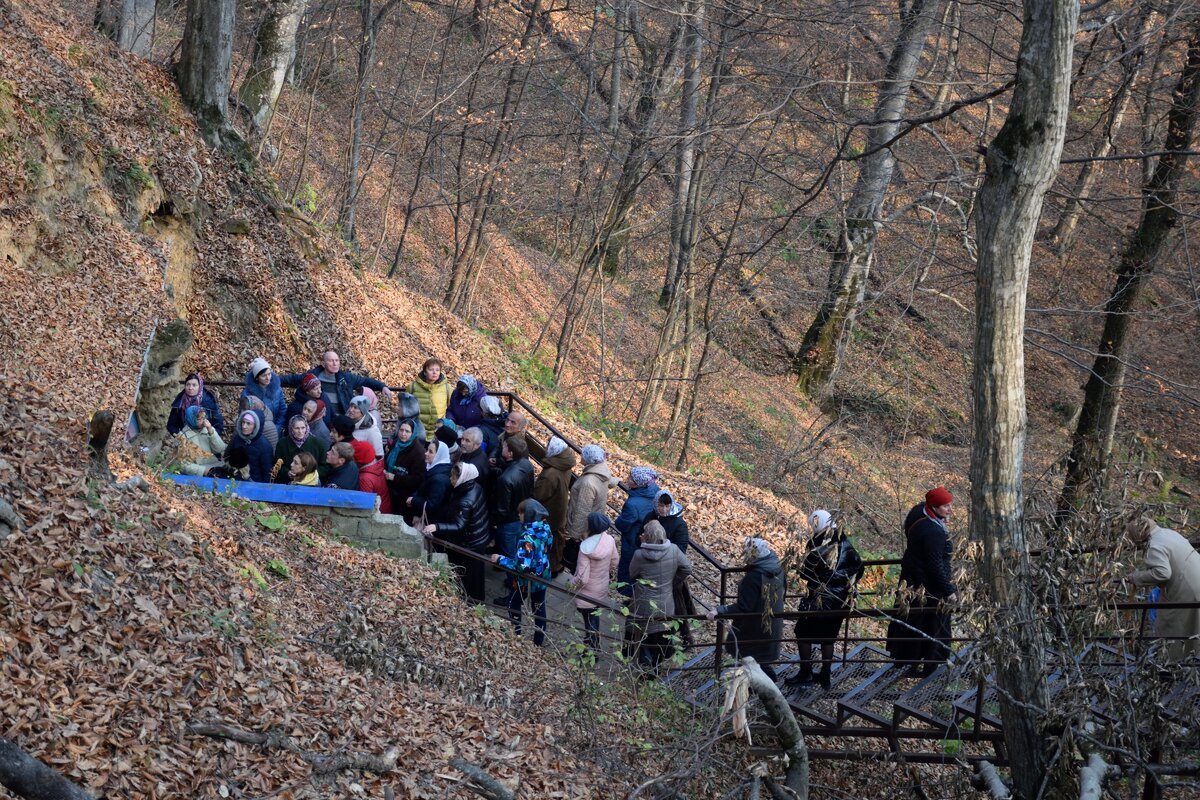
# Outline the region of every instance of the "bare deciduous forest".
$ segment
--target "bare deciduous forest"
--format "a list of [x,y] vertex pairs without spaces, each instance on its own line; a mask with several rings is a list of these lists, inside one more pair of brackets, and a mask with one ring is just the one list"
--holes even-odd
[[[0,784],[15,797],[969,797],[1190,798],[1198,793],[1195,665],[1154,644],[1138,572],[1142,518],[1193,541],[1200,476],[1200,283],[1193,265],[1200,99],[1200,9],[1187,0],[829,2],[446,0],[0,0],[0,272],[5,282],[0,440],[0,585]],[[713,571],[690,623],[707,661],[679,653],[670,681],[646,681],[627,643],[599,656],[572,631],[559,645],[540,651],[484,605],[463,605],[454,566],[394,558],[349,544],[332,515],[177,489],[167,477],[191,456],[163,427],[182,376],[201,372],[228,404],[253,358],[296,380],[331,348],[351,370],[403,391],[430,357],[524,403],[548,433],[604,445],[616,478],[648,464],[675,497]],[[868,562],[839,652],[843,691],[819,702],[773,681],[768,658],[718,665],[738,621],[744,538],[759,537],[783,563],[785,644],[781,673],[793,665],[792,627],[801,615],[809,512],[830,508]],[[917,676],[857,665],[927,598],[898,588],[906,511],[935,485],[953,490],[958,514],[940,523],[953,547],[953,590],[932,604],[954,620],[952,658],[933,675],[930,736],[863,731],[920,692]]]

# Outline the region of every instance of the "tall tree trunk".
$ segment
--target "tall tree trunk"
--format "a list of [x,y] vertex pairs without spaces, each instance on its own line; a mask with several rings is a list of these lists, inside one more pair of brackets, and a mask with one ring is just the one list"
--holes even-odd
[[156,17],[154,0],[98,0],[95,16],[95,25],[103,33],[110,38],[122,49],[144,58],[149,55],[153,41]]
[[1051,763],[1040,725],[1047,708],[1047,691],[1042,673],[1045,660],[1044,628],[1032,580],[1028,543],[1023,528],[1023,463],[1026,427],[1023,338],[1030,257],[1045,192],[1055,176],[1063,145],[1069,102],[1073,41],[1077,25],[1078,3],[1074,0],[1025,0],[1023,29],[1017,67],[1017,82],[1007,119],[986,153],[986,176],[977,199],[978,256],[973,382],[973,441],[970,472],[972,538],[983,546],[982,577],[1002,634],[997,638],[992,655],[1001,698],[1001,712],[1017,798],[1034,800]]
[[239,91],[239,98],[249,109],[258,132],[265,132],[268,128],[290,67],[296,52],[296,37],[307,0],[268,0],[264,18],[255,34],[255,47],[251,65]]
[[832,259],[828,294],[797,352],[793,367],[803,390],[813,394],[824,389],[834,378],[850,338],[856,314],[864,297],[876,240],[880,226],[881,208],[894,171],[895,161],[890,148],[885,146],[899,131],[909,95],[929,34],[938,20],[938,0],[914,0],[902,17],[900,33],[892,50],[865,142],[865,157],[860,163],[856,186],[845,211],[844,229]]
[[1149,32],[1154,14],[1151,4],[1145,4],[1135,28],[1135,35],[1133,41],[1126,43],[1127,51],[1121,58],[1122,78],[1106,114],[1102,137],[1091,150],[1092,159],[1083,164],[1065,208],[1050,237],[1060,252],[1068,251],[1073,243],[1083,203],[1089,199],[1093,187],[1103,168],[1103,159],[1110,154],[1123,123],[1137,81],[1145,63],[1145,39]]
[[616,138],[619,132],[620,124],[622,72],[624,65],[623,53],[626,22],[625,4],[628,0],[615,0],[614,38],[612,64],[610,75],[608,132],[611,137]]
[[1103,487],[1105,472],[1109,464],[1130,343],[1130,330],[1141,293],[1181,216],[1175,200],[1181,182],[1187,173],[1188,153],[1192,146],[1200,97],[1200,22],[1196,22],[1189,41],[1182,70],[1172,96],[1172,105],[1167,117],[1167,131],[1154,172],[1144,188],[1141,220],[1126,246],[1119,262],[1115,287],[1105,307],[1104,325],[1091,373],[1086,385],[1084,403],[1074,434],[1058,514],[1061,522]]
[[227,99],[229,92],[235,16],[235,0],[188,0],[186,20],[182,39],[180,60],[177,67],[177,80],[182,97],[194,114],[206,141],[213,147],[232,147],[242,142],[229,124]]
[[658,301],[663,308],[668,306],[684,271],[682,261],[690,257],[691,249],[685,240],[690,224],[690,203],[696,158],[697,128],[697,117],[699,105],[700,65],[703,49],[702,33],[704,13],[704,0],[683,0],[681,11],[683,66],[682,94],[676,154],[675,190],[671,213],[670,247],[663,288]]

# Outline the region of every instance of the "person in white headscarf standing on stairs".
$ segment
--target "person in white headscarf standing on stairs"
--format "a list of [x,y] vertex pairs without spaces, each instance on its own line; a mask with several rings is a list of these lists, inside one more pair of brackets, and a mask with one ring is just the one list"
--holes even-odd
[[787,680],[788,685],[813,684],[812,645],[820,645],[822,669],[814,678],[825,690],[830,687],[834,645],[840,629],[850,612],[854,591],[864,572],[863,562],[852,542],[827,510],[816,510],[808,519],[811,534],[801,568],[801,578],[807,589],[807,594],[800,600],[798,612],[819,612],[820,616],[797,619],[795,629],[800,665],[798,672]]
[[743,548],[743,561],[748,568],[739,584],[736,601],[711,610],[706,615],[710,621],[719,615],[731,616],[730,631],[726,641],[726,649],[734,658],[753,657],[771,680],[778,680],[772,665],[779,659],[782,631],[782,621],[778,616],[783,613],[786,590],[786,577],[780,561],[767,542],[759,537],[746,538]]

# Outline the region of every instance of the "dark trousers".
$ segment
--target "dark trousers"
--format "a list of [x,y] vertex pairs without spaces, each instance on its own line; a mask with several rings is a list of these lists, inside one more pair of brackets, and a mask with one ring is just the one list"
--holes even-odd
[[543,646],[547,624],[545,607],[546,593],[546,586],[538,584],[532,584],[524,586],[519,583],[508,595],[509,617],[516,627],[517,634],[522,635],[522,610],[525,599],[529,598],[532,612],[534,617],[536,629],[534,636],[534,645]]
[[671,658],[674,654],[674,646],[669,639],[669,631],[646,634],[641,642],[638,657],[639,663],[649,670],[653,671],[657,669],[662,661]]
[[887,634],[889,651],[898,665],[919,666],[923,672],[929,672],[950,657],[951,615],[938,610],[939,600],[930,596],[913,601],[906,616],[892,621],[889,625]]
[[480,557],[475,558],[452,551],[447,553],[448,560],[462,584],[465,597],[469,602],[478,603],[485,603],[485,566],[482,554],[476,554]]
[[587,609],[579,608],[578,611],[583,619],[584,629],[584,641],[587,646],[595,651],[599,646],[599,639],[600,609],[596,608]]

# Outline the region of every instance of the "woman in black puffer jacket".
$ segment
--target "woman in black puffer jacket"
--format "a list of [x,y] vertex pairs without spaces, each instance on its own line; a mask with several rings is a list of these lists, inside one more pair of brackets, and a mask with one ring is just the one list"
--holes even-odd
[[800,665],[800,670],[787,681],[789,685],[801,685],[813,682],[812,645],[819,644],[821,648],[822,670],[815,678],[823,688],[829,689],[835,641],[842,624],[850,613],[852,592],[865,571],[862,560],[853,544],[827,511],[819,510],[810,515],[809,524],[812,533],[801,568],[801,578],[807,587],[807,595],[801,600],[799,610],[826,612],[825,616],[797,619],[795,629]]
[[490,540],[489,518],[486,500],[478,480],[478,471],[474,465],[467,463],[455,464],[451,471],[452,492],[449,500],[447,513],[448,521],[428,525],[422,530],[428,534],[435,534],[458,546],[469,549],[479,557],[473,557],[452,551],[446,556],[461,579],[467,599],[471,602],[483,603],[485,594],[485,553]]

